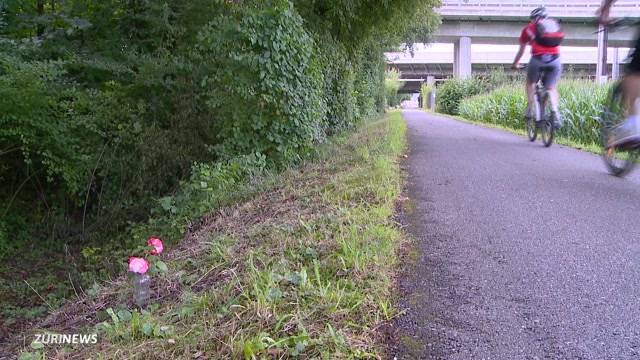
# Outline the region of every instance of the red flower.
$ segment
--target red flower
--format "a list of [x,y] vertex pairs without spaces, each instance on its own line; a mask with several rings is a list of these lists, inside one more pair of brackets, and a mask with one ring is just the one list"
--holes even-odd
[[130,257],[129,260],[129,271],[134,273],[143,274],[147,272],[149,268],[149,264],[147,260],[143,258],[134,257]]
[[162,242],[159,238],[151,237],[150,237],[147,242],[148,245],[152,247],[151,254],[154,255],[158,255],[163,252],[164,247]]

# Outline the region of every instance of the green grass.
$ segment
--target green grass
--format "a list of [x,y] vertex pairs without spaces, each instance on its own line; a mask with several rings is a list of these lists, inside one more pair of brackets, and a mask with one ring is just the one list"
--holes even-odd
[[[527,135],[525,130],[504,125],[482,122],[484,121],[471,120],[458,116],[439,113],[438,115],[451,118],[463,122],[488,128],[497,129],[512,133],[526,138]],[[584,143],[561,137],[554,137],[554,143],[600,155],[602,153],[602,149],[599,144],[589,143]],[[539,136],[536,141],[541,142]]]
[[[561,99],[559,108],[564,121],[563,127],[557,132],[554,142],[595,153],[601,153],[599,141],[600,133],[600,118],[610,85],[600,85],[584,80],[567,79],[560,82],[559,89]],[[523,115],[526,107],[526,100],[522,84],[511,83],[498,88],[488,93],[467,98],[461,101],[459,108],[460,116],[466,120],[513,132],[521,135],[525,135]]]
[[[371,358],[384,357],[383,339],[377,328],[397,315],[392,288],[398,250],[404,239],[392,219],[402,183],[401,171],[397,161],[406,148],[405,136],[406,126],[399,112],[393,112],[381,120],[365,124],[354,132],[336,139],[322,148],[317,158],[280,175],[271,187],[245,202],[225,208],[205,218],[202,226],[191,233],[163,259],[169,266],[168,274],[154,279],[154,292],[159,299],[153,307],[144,311],[130,310],[131,288],[127,279],[121,278],[83,303],[67,306],[49,319],[52,332],[67,333],[79,326],[69,319],[91,317],[80,322],[84,334],[98,328],[101,335],[98,346],[57,349],[79,358],[89,356],[100,359],[157,358],[190,359],[201,356],[214,359],[233,358]],[[55,350],[47,348],[49,357]]]

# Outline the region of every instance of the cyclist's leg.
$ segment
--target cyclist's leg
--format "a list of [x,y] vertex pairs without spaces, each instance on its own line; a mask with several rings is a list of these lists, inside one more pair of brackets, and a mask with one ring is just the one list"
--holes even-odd
[[638,100],[640,97],[640,37],[638,37],[636,43],[631,59],[625,70],[626,72],[622,84],[624,105],[626,109],[627,117],[622,124],[613,131],[611,136],[608,140],[607,146],[615,147],[616,146],[624,146],[640,142],[640,101]]
[[548,91],[552,109],[552,116],[554,124],[558,127],[561,125],[561,118],[559,108],[559,94],[557,90],[557,85],[562,73],[562,64],[560,58],[558,57],[553,60],[545,64],[544,68],[545,70],[542,80],[545,87]]
[[526,85],[527,105],[526,116],[529,117],[535,118],[537,116],[534,113],[532,105],[535,102],[536,82],[531,82],[528,80],[526,81]]
[[536,117],[532,110],[532,105],[535,101],[536,85],[540,78],[540,73],[542,64],[538,58],[534,56],[532,56],[527,68],[526,91],[528,103],[527,116]]

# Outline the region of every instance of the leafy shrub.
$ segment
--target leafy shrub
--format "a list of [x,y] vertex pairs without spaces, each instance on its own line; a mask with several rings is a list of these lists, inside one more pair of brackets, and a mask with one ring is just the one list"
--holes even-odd
[[[74,88],[66,89],[56,82],[64,72],[60,63],[25,62],[17,56],[0,56],[0,106],[3,110],[0,116],[0,154],[14,159],[13,164],[7,162],[0,170],[0,180],[6,183],[19,183],[34,173],[41,175],[52,182],[55,178],[71,194],[78,194],[83,187],[84,174],[89,167],[86,148],[97,136],[95,129],[84,121],[81,116],[72,115],[81,110],[78,105],[82,100]],[[17,186],[13,188],[3,187],[2,190],[18,191]]]
[[456,78],[448,80],[438,87],[437,107],[438,111],[448,114],[454,115],[458,115],[458,108],[460,103],[463,99],[480,93],[484,91],[488,88],[487,84],[479,78],[474,77],[467,79],[458,79]]
[[170,242],[174,242],[180,239],[186,228],[192,221],[205,215],[210,211],[226,204],[236,198],[236,194],[260,179],[268,175],[267,159],[263,154],[257,153],[238,156],[223,162],[209,163],[193,163],[190,179],[184,182],[177,193],[159,198],[152,210],[153,215],[147,222],[138,224],[131,229],[132,234],[131,238],[133,243],[143,241],[150,233],[164,234],[164,238]]
[[435,86],[433,85],[422,84],[421,87],[420,92],[420,96],[421,108],[425,110],[429,110],[429,105],[431,93],[435,90]]
[[334,134],[347,129],[352,128],[357,120],[357,115],[359,111],[355,95],[356,91],[355,87],[357,74],[354,68],[354,60],[349,59],[348,54],[344,46],[328,35],[315,34],[316,54],[319,58],[319,62],[324,66],[321,67],[323,82],[323,89],[322,87],[323,100],[326,107],[326,114],[325,123],[323,127],[328,135]]
[[199,56],[203,59],[211,59],[209,70],[203,84],[209,91],[205,99],[211,112],[218,115],[217,132],[220,143],[216,148],[217,153],[224,157],[255,152],[262,153],[270,157],[285,158],[289,155],[301,151],[324,138],[323,124],[326,113],[326,106],[321,95],[322,77],[318,60],[314,55],[314,40],[303,26],[303,19],[283,0],[281,5],[247,13],[238,13],[233,16],[222,16],[210,22],[199,35]]
[[398,95],[398,91],[402,84],[400,80],[401,75],[399,71],[394,69],[392,69],[385,72],[385,84],[384,82],[385,89],[385,98],[387,106],[394,107],[398,106],[400,103],[400,98]]
[[385,71],[386,64],[383,56],[371,56],[371,54],[381,53],[382,49],[379,44],[374,43],[370,43],[360,48],[354,55],[356,78],[354,89],[354,94],[359,111],[356,115],[356,120],[361,121],[385,110],[385,91],[384,87]]

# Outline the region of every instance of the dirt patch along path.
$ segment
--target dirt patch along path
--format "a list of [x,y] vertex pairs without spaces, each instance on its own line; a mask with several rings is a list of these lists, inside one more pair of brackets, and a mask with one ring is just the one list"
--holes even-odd
[[637,271],[640,264],[640,227],[637,217],[640,194],[640,178],[638,172],[623,180],[608,176],[598,156],[555,145],[549,149],[518,136],[457,121],[419,111],[404,111],[407,122],[410,152],[407,164],[409,206],[404,220],[416,243],[416,258],[400,285],[404,293],[402,302],[407,314],[397,320],[396,354],[399,359],[527,359],[542,358],[625,359],[640,356],[640,326],[635,320],[640,316],[640,275]]

